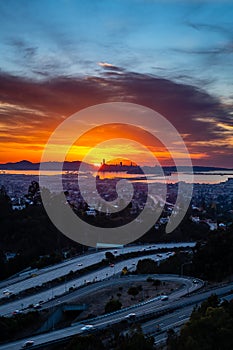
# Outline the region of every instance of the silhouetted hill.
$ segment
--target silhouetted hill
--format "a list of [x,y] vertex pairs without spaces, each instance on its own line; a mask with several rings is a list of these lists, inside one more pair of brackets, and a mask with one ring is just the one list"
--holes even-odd
[[[40,166],[40,163],[33,163],[29,161],[25,160],[23,160],[18,162],[12,163],[11,162],[3,164],[0,164],[0,170],[39,170]],[[63,166],[63,170],[68,171],[76,171],[79,169],[80,165],[82,162],[78,161],[74,161],[70,162],[69,161],[65,161]],[[56,170],[60,169],[61,163],[59,162],[47,162],[43,163],[44,167],[47,170]],[[89,170],[94,170],[95,168],[91,164],[85,163],[86,169]]]
[[[117,172],[123,171],[134,174],[145,172],[143,173],[156,173],[160,172],[160,168],[156,166],[154,167],[149,166],[145,166],[141,169],[139,166],[131,165],[120,165],[103,164],[99,170],[104,172],[108,171]],[[27,160],[23,160],[18,162],[9,162],[4,164],[0,164],[0,170],[39,170],[40,166],[40,163],[33,163]],[[227,171],[232,170],[230,169],[218,167],[214,167],[194,166],[192,171],[196,172]],[[79,170],[80,164],[83,162],[79,161],[65,161],[63,166],[63,170],[68,171],[75,171]],[[47,162],[43,163],[45,170],[59,170],[62,163],[53,161],[55,162]],[[162,169],[167,173],[172,173],[177,171],[176,166],[166,166]],[[180,166],[178,171],[190,172],[192,168],[184,166]],[[83,163],[85,164],[85,169],[90,171],[97,169],[92,165],[87,163]]]

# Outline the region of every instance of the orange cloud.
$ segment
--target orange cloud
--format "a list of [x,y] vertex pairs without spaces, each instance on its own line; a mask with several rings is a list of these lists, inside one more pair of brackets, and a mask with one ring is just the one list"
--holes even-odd
[[[107,161],[111,161],[111,159],[119,158],[119,157],[131,159],[130,157],[133,156],[137,158],[139,162],[144,162],[146,165],[149,158],[147,154],[149,151],[160,161],[172,162],[172,158],[169,152],[163,144],[151,134],[147,131],[135,126],[124,124],[107,124],[93,128],[81,136],[71,148],[66,158],[68,160],[73,160],[79,158],[81,161],[85,155],[92,150],[92,159],[90,160],[94,163],[99,163],[103,158]],[[149,149],[147,151],[138,147],[135,143],[136,142]],[[110,140],[106,145],[97,146],[105,141]],[[96,153],[94,150],[96,146],[97,148]],[[176,154],[180,157],[182,155]]]
[[[112,101],[121,101],[137,103],[151,108],[165,116],[176,128],[184,138],[193,160],[200,165],[213,165],[232,166],[232,149],[233,145],[232,136],[232,116],[216,98],[190,85],[175,83],[168,79],[164,79],[148,75],[139,74],[123,71],[117,74],[119,68],[103,61],[100,65],[103,69],[103,76],[75,77],[55,77],[48,80],[35,81],[6,74],[1,74],[0,96],[2,96],[0,103],[0,162],[17,161],[24,159],[38,162],[41,157],[42,151],[50,135],[61,122],[70,115],[84,108],[97,104]],[[67,159],[74,160],[80,159],[96,145],[104,140],[122,137],[146,145],[161,162],[170,162],[171,158],[166,148],[145,131],[135,129],[131,126],[126,128],[115,125],[109,127],[103,126],[82,136],[69,152]],[[129,142],[128,147],[125,151],[116,145],[103,150],[103,154],[111,153],[116,157],[118,150],[124,155],[137,155],[140,159],[145,160],[145,153],[139,151]],[[60,141],[60,146],[56,149],[62,148],[65,141],[65,134]],[[182,154],[177,153],[175,157],[182,158]]]

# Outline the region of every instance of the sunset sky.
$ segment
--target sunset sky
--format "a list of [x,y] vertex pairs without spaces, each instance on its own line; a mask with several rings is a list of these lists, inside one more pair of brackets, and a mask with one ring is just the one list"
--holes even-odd
[[[54,129],[69,116],[86,107],[105,102],[131,102],[151,108],[161,114],[171,122],[183,138],[195,165],[224,166],[233,169],[233,83],[233,1],[227,1],[125,0],[9,0],[0,2],[0,163],[25,159],[35,162],[40,161],[44,146]],[[121,126],[98,128],[82,137],[68,156],[68,160],[79,160],[103,138],[103,134],[108,137],[129,138],[129,142],[122,147],[119,143],[103,149],[101,154],[107,158],[138,154],[139,159],[147,161],[145,155],[131,143],[137,133],[130,128],[123,130]],[[167,157],[166,151],[156,141],[153,145],[150,135],[142,131],[138,137],[138,142],[153,148],[156,156],[165,165]],[[93,163],[98,162],[97,158],[93,157]]]

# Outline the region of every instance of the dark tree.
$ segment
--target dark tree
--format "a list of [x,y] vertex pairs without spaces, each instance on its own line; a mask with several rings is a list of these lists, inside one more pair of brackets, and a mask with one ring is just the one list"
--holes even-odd
[[115,258],[114,254],[112,252],[108,251],[105,253],[105,255],[106,259],[110,262],[113,262]]
[[12,211],[11,200],[7,193],[7,192],[4,186],[1,186],[0,191],[0,219],[2,219],[8,216],[11,212]]
[[139,291],[137,287],[133,286],[131,286],[128,290],[127,294],[128,292],[128,294],[133,296],[135,299],[136,295],[138,295]]
[[108,301],[106,305],[105,306],[105,313],[110,313],[118,310],[121,309],[122,304],[119,300],[113,299],[109,301]]
[[161,284],[161,281],[159,279],[155,279],[154,281],[153,279],[153,284],[156,288],[157,290],[157,286],[158,288]]
[[167,342],[169,350],[210,350],[229,350],[233,349],[233,339],[232,335],[233,331],[233,325],[232,302],[228,303],[220,304],[217,295],[212,295],[197,308],[193,311],[189,321],[181,330],[180,336],[176,336],[169,333]]
[[137,273],[142,274],[152,274],[157,273],[157,264],[154,260],[150,259],[142,259],[144,260],[139,260],[137,266]]

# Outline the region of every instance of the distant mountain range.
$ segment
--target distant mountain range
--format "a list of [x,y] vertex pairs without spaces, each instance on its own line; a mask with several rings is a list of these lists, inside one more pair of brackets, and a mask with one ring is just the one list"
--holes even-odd
[[[33,163],[27,160],[23,160],[18,162],[9,162],[4,164],[0,164],[0,170],[39,170],[40,166],[40,163]],[[138,173],[142,172],[138,166],[130,165],[110,165],[106,164],[101,167],[101,171],[127,171],[130,173]],[[233,169],[224,168],[218,167],[214,167],[194,166],[193,169],[194,172],[200,172],[223,171],[228,171]],[[74,161],[70,162],[66,160],[63,165],[63,171],[75,171],[79,170],[80,164],[83,162],[79,161]],[[60,169],[61,163],[59,162],[48,162],[44,163],[46,170],[56,170]],[[143,169],[144,173],[157,173],[159,169],[158,167],[145,166]],[[166,166],[162,169],[167,172],[176,172],[176,166]],[[97,169],[94,165],[85,163],[86,170],[93,171]],[[183,166],[185,167],[179,167],[179,171],[191,171],[190,167]]]
[[[40,166],[40,163],[33,163],[29,161],[25,160],[23,160],[18,162],[12,163],[11,162],[3,164],[0,164],[0,170],[39,170]],[[63,170],[66,171],[76,171],[79,169],[80,165],[83,162],[79,161],[75,161],[69,162],[70,161],[65,161],[63,165]],[[44,163],[46,170],[59,170],[62,163],[58,162],[46,162]],[[86,163],[85,163],[87,171],[88,170],[94,170],[96,169],[93,165]]]

